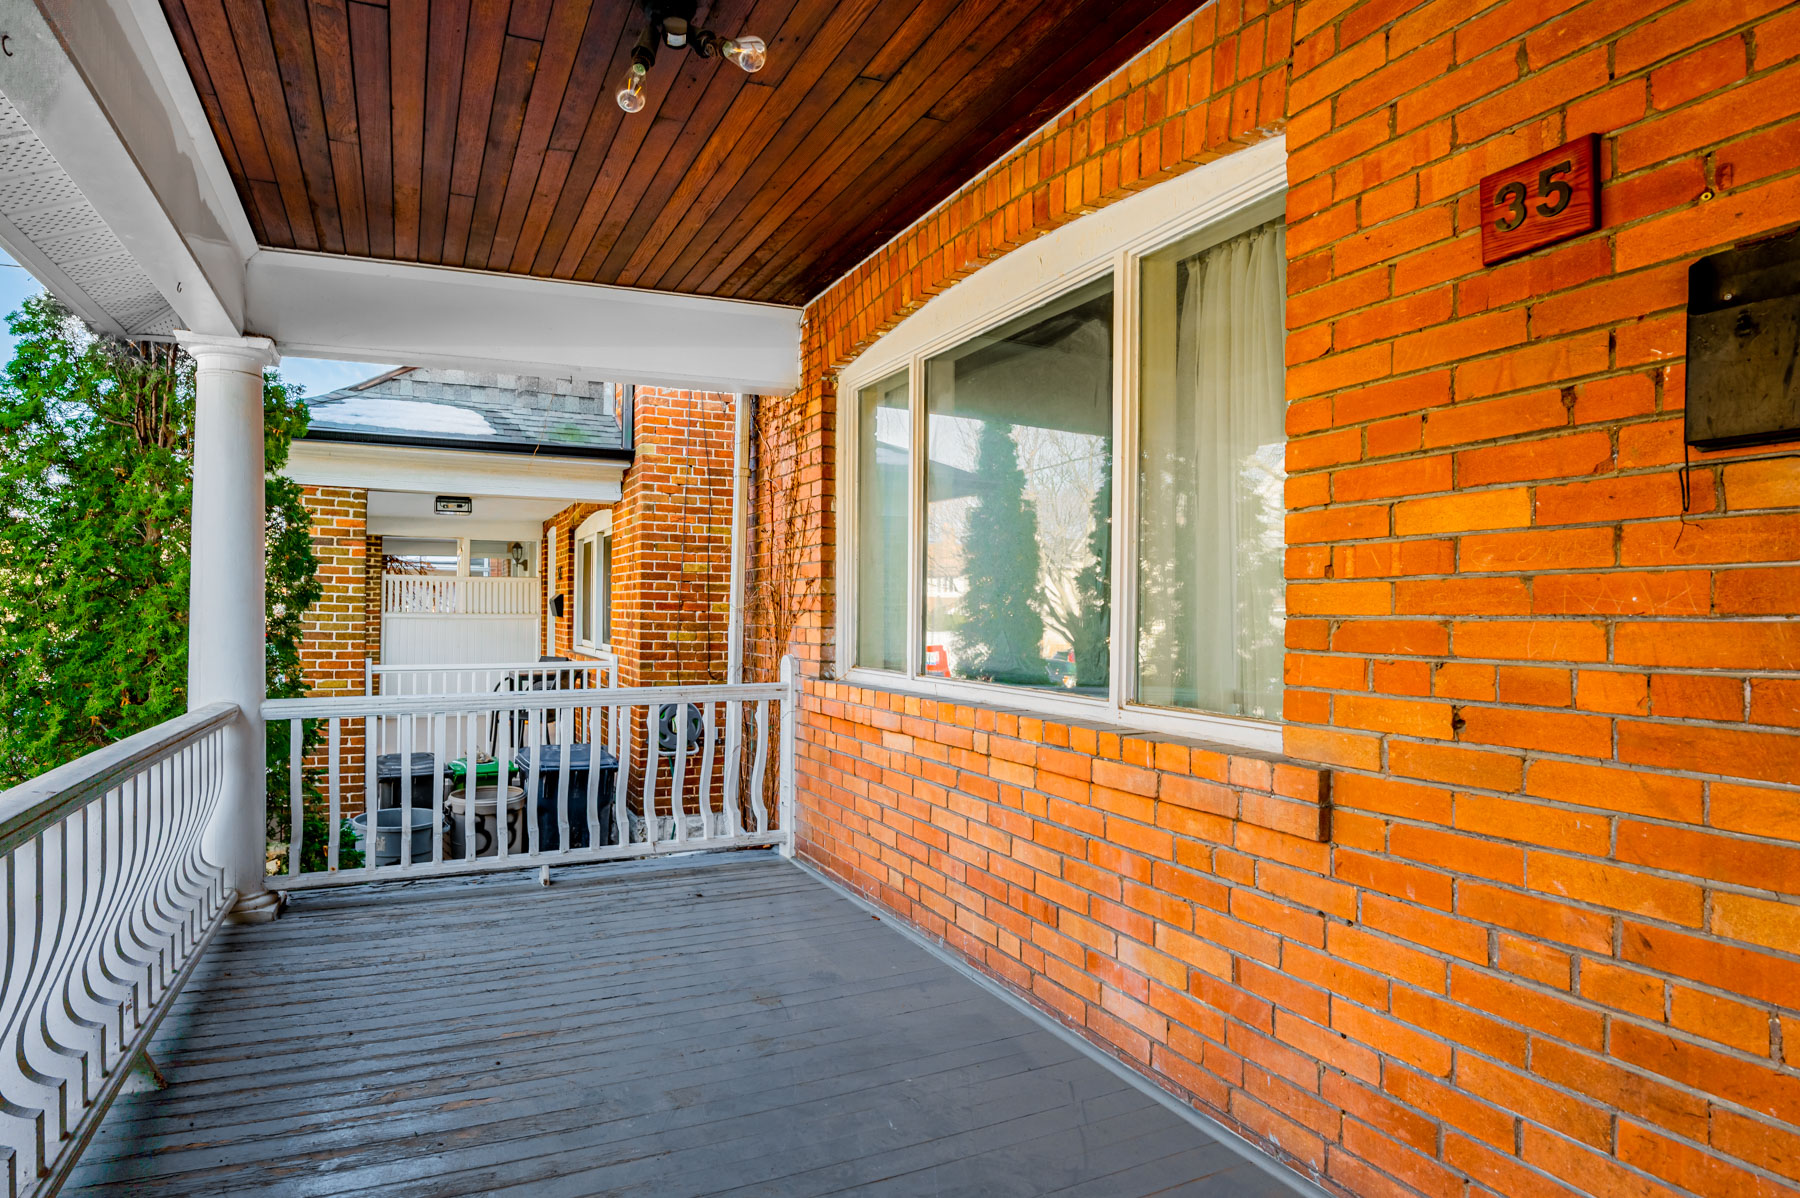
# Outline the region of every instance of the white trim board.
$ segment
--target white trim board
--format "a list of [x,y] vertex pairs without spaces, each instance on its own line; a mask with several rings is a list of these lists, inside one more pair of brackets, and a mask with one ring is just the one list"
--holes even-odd
[[866,385],[908,364],[914,356],[949,347],[963,340],[974,326],[999,323],[1107,271],[1120,253],[1143,254],[1287,188],[1285,136],[1277,136],[1202,166],[1077,219],[1014,250],[936,296],[840,370],[840,396],[854,386]]
[[436,539],[467,539],[535,542],[543,538],[542,526],[512,521],[471,521],[464,517],[447,515],[423,518],[369,516],[366,526],[367,535]]
[[268,249],[257,252],[247,263],[248,323],[289,355],[532,374],[546,374],[722,392],[790,393],[799,386],[800,309],[453,268]]
[[622,498],[624,462],[546,455],[500,454],[458,450],[302,440],[293,443],[285,474],[303,485],[560,501],[563,506],[577,502],[616,503]]

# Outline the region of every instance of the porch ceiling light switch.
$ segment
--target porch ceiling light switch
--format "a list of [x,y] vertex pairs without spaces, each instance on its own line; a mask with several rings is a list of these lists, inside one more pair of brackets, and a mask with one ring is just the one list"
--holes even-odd
[[1685,438],[1688,445],[1710,449],[1800,440],[1800,236],[1799,232],[1745,245],[1697,260],[1690,269],[1689,285]]

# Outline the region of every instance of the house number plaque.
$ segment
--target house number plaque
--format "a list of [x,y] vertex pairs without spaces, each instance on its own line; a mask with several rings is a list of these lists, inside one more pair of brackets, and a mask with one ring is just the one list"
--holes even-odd
[[1596,168],[1599,136],[1590,134],[1509,168],[1484,177],[1480,183],[1482,260],[1487,266],[1594,230],[1600,224]]

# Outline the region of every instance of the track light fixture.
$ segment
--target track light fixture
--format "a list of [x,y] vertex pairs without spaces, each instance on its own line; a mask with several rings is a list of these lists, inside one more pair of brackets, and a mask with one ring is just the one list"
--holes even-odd
[[656,59],[659,47],[665,45],[673,49],[686,48],[701,58],[723,58],[749,73],[756,73],[766,65],[767,46],[763,39],[748,35],[725,39],[708,30],[692,28],[694,4],[678,2],[646,6],[646,25],[633,49],[625,81],[615,96],[619,105],[627,114],[641,111],[646,105],[645,80]]

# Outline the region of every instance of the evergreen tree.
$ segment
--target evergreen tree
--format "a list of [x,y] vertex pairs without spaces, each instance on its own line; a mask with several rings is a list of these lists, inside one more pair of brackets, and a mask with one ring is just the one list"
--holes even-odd
[[1057,613],[1054,622],[1072,645],[1075,684],[1078,688],[1105,691],[1109,683],[1110,651],[1111,457],[1106,453],[1101,464],[1101,480],[1090,506],[1092,524],[1088,539],[1090,560],[1075,576],[1074,610]]
[[1008,423],[983,421],[978,441],[975,472],[983,484],[983,492],[967,519],[965,534],[967,590],[961,602],[962,622],[957,633],[958,672],[967,677],[1013,684],[1044,685],[1047,675],[1041,653],[1043,622],[1037,606],[1041,562],[1035,507],[1024,498],[1024,475],[1018,463],[1017,450]]
[[[18,343],[0,386],[0,662],[0,785],[12,785],[183,713],[186,707],[187,620],[195,383],[193,360],[175,346],[132,344],[94,335],[48,295],[30,298],[7,321]],[[302,615],[321,594],[299,485],[279,475],[292,439],[305,431],[308,413],[298,391],[270,375],[265,383],[267,642],[268,693],[274,698],[304,694],[299,657]],[[270,729],[270,831],[286,838],[286,727]],[[308,820],[307,840],[323,846],[326,821]]]

